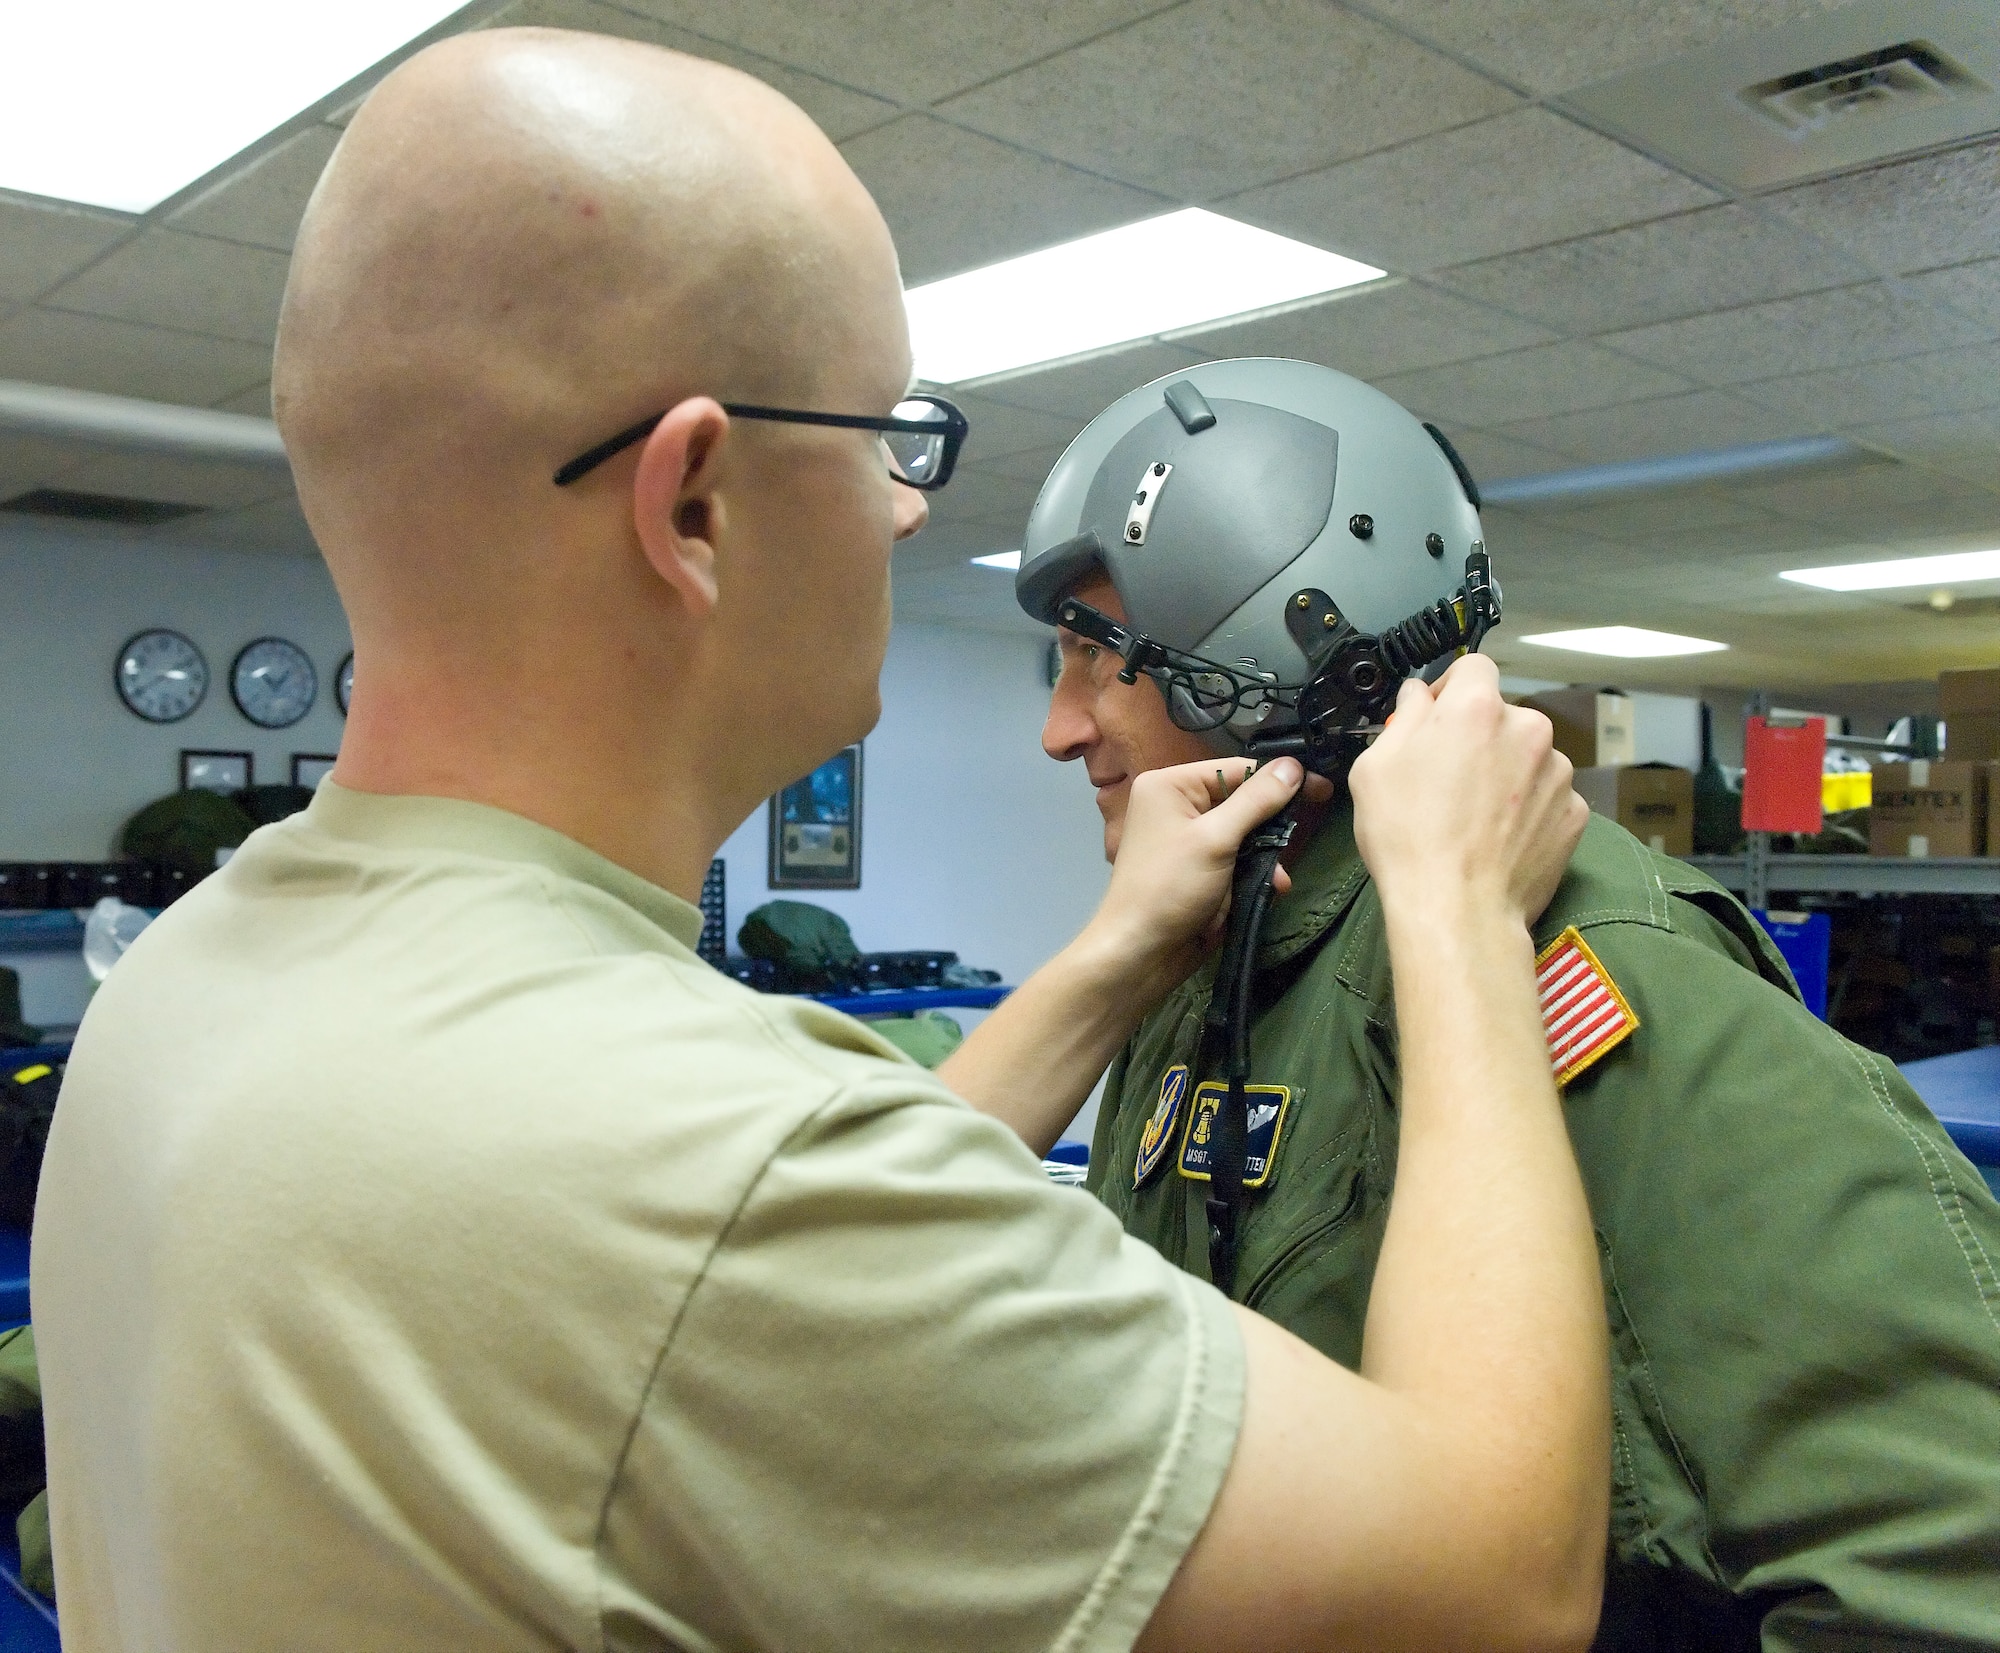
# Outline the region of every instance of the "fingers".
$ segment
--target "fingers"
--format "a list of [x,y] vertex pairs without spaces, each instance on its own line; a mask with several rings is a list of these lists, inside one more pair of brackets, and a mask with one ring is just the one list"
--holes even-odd
[[1211,810],[1208,819],[1217,833],[1226,837],[1232,846],[1238,844],[1253,829],[1279,811],[1297,793],[1304,779],[1303,766],[1291,757],[1282,757],[1257,769]]

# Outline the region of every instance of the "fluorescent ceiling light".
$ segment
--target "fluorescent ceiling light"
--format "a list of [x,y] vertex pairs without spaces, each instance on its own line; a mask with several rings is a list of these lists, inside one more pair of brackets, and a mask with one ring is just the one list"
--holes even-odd
[[959,383],[1227,319],[1371,281],[1384,271],[1199,208],[1190,208],[1100,233],[916,288],[905,294],[919,376],[936,383]]
[[1786,580],[1833,591],[1858,591],[1967,582],[2000,578],[2000,550],[1984,550],[1786,571],[1780,577]]
[[1715,652],[1727,649],[1724,643],[1629,626],[1609,626],[1577,629],[1524,636],[1521,641],[1528,644],[1571,652],[1623,658],[1659,658]]
[[7,92],[0,102],[0,188],[135,213],[148,211],[459,9],[465,0],[343,0],[310,6],[291,0],[100,0],[93,4],[18,5],[6,7]]
[[969,560],[975,565],[1010,571],[1018,571],[1023,554],[1019,549],[974,557]]

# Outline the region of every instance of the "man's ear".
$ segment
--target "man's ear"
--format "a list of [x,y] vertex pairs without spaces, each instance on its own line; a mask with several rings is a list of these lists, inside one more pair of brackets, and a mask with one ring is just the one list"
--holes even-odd
[[633,484],[634,521],[641,548],[656,573],[675,591],[690,614],[706,615],[718,601],[717,550],[724,525],[724,509],[719,489],[722,456],[730,434],[730,417],[712,397],[693,397],[671,408],[641,447]]

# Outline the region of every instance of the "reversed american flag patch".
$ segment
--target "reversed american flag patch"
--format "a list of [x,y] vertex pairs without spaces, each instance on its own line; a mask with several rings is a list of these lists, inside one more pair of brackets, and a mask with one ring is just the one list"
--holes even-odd
[[1639,1025],[1639,1020],[1579,931],[1573,927],[1565,929],[1537,958],[1537,980],[1542,1018],[1554,1077],[1559,1086],[1565,1085],[1629,1036]]

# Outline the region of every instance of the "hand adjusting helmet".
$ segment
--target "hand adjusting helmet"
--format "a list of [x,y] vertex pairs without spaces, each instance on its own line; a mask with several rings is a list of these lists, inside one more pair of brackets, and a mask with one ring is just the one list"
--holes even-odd
[[[1156,682],[1178,727],[1205,735],[1219,753],[1292,754],[1322,773],[1341,777],[1392,708],[1400,682],[1477,646],[1500,615],[1500,596],[1482,540],[1476,484],[1443,435],[1367,384],[1321,365],[1277,358],[1207,362],[1130,392],[1091,422],[1061,457],[1037,499],[1025,537],[1016,598],[1034,619],[1063,626],[1119,653],[1127,683],[1142,671]],[[1077,584],[1099,569],[1112,581],[1127,614],[1123,625],[1070,595]]]

